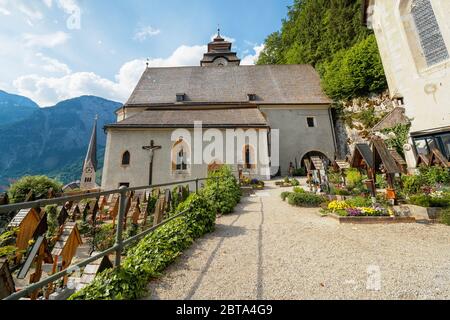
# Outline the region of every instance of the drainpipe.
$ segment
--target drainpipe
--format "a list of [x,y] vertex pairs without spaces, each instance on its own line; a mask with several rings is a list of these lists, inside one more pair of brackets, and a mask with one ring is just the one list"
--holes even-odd
[[328,110],[329,117],[331,125],[332,130],[333,142],[335,151],[334,153],[336,158],[338,150],[337,149],[337,144],[335,128],[333,119],[331,107],[329,107]]

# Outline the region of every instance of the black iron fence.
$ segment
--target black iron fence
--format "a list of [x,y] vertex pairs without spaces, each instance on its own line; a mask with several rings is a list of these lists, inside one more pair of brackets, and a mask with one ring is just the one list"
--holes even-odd
[[0,206],[0,215],[19,210],[24,209],[43,207],[50,205],[63,205],[69,202],[74,202],[86,199],[100,198],[102,196],[108,196],[114,194],[119,194],[119,199],[118,222],[116,228],[116,237],[115,244],[108,249],[78,263],[74,264],[59,272],[55,273],[44,279],[38,282],[25,287],[21,290],[5,298],[4,300],[17,300],[29,296],[34,292],[64,277],[69,276],[78,270],[110,254],[115,253],[115,267],[120,267],[123,250],[128,246],[140,240],[169,222],[185,214],[190,208],[182,212],[176,214],[156,225],[126,240],[123,239],[124,223],[124,218],[126,217],[127,195],[131,192],[152,190],[153,189],[186,184],[195,183],[195,192],[199,192],[199,182],[215,179],[218,185],[220,178],[215,178],[208,178],[188,180],[162,184],[130,188],[124,187],[114,190],[89,193],[79,195],[42,200],[6,205]]

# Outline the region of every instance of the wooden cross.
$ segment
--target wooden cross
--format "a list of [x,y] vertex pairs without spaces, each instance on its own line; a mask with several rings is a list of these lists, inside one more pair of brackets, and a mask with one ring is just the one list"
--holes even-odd
[[151,140],[151,142],[149,146],[143,146],[143,150],[149,151],[150,153],[150,157],[149,176],[149,185],[152,185],[153,177],[153,165],[154,153],[157,149],[158,150],[162,149],[162,146],[157,146],[154,144],[154,140]]

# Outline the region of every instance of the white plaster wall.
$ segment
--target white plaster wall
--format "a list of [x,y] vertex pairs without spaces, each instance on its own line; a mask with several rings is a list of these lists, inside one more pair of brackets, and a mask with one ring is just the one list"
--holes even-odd
[[[288,174],[289,163],[292,162],[295,166],[296,157],[299,165],[304,155],[312,151],[317,151],[326,155],[330,160],[334,160],[335,152],[335,146],[332,125],[329,114],[329,106],[261,106],[260,109],[266,116],[272,130],[275,129],[280,129],[280,162],[282,175]],[[307,117],[314,117],[316,122],[316,127],[310,129],[307,124]]]
[[[120,183],[130,183],[131,187],[145,186],[148,185],[149,171],[149,152],[142,149],[143,146],[148,146],[153,139],[155,144],[163,147],[155,152],[153,170],[153,184],[160,184],[180,181],[206,177],[208,165],[191,165],[189,174],[180,175],[172,173],[171,152],[173,143],[171,140],[173,129],[108,129],[102,183],[102,189],[109,190],[118,188]],[[129,166],[122,166],[121,163],[122,156],[125,151],[129,151],[131,155],[131,161]],[[267,179],[269,177],[260,175],[261,163],[262,159],[258,158],[258,168],[254,173],[254,177]],[[226,156],[226,144],[224,141],[224,156]],[[203,148],[209,144],[209,142],[203,142]],[[267,135],[267,130],[262,130],[262,132]],[[193,138],[193,130],[189,130]],[[225,138],[225,130],[221,131]],[[237,171],[237,166],[232,167]],[[192,189],[196,184],[191,184]]]
[[[405,5],[410,0],[373,0],[374,9],[372,19],[373,25],[383,62],[389,82],[391,96],[404,96],[407,117],[413,118],[411,132],[443,127],[450,125],[450,60],[428,68],[421,66],[422,57],[410,47],[415,45],[409,40],[416,36],[409,30],[405,29],[404,24],[405,18],[400,11],[400,7]],[[450,23],[448,18],[450,13],[450,5],[448,0],[433,0],[432,4],[443,36],[450,52]]]

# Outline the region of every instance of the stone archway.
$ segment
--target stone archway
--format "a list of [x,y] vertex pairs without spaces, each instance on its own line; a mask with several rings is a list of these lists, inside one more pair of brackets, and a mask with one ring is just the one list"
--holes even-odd
[[304,154],[302,158],[301,157],[300,167],[305,168],[306,168],[305,161],[305,159],[309,159],[312,157],[318,157],[326,161],[326,162],[329,166],[331,164],[331,160],[323,153],[319,151],[310,151],[305,154]]

